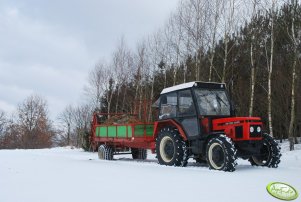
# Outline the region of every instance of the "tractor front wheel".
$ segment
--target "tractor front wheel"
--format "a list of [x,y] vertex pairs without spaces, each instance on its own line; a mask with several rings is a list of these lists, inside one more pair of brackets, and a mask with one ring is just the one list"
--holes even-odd
[[113,160],[113,152],[112,147],[103,144],[99,146],[98,151],[98,155],[99,159],[106,160]]
[[252,156],[249,160],[252,166],[264,166],[273,168],[277,168],[279,163],[280,163],[281,152],[280,151],[281,149],[277,142],[270,136],[267,134],[263,134],[263,145],[260,151],[260,155],[254,156]]
[[161,129],[156,140],[156,151],[158,160],[160,165],[176,166],[180,166],[184,167],[187,165],[188,157],[188,152],[186,146],[186,144],[181,137],[178,131],[175,129],[171,127],[166,127]]
[[232,172],[235,171],[235,166],[237,165],[236,161],[237,157],[236,155],[237,151],[231,139],[227,137],[224,135],[220,135],[218,136],[213,138],[208,142],[206,151],[206,156],[209,167],[211,169],[226,171]]

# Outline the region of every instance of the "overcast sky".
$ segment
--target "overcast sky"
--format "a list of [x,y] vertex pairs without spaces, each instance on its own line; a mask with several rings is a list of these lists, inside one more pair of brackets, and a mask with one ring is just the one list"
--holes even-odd
[[18,0],[0,0],[0,109],[9,113],[14,111],[19,103],[32,94],[38,94],[47,99],[51,118],[56,118],[58,113],[63,110],[66,105],[79,103],[88,74],[98,60],[109,57],[121,37],[124,36],[129,46],[134,47],[137,42],[163,25],[171,11],[175,10],[178,0],[172,0]]

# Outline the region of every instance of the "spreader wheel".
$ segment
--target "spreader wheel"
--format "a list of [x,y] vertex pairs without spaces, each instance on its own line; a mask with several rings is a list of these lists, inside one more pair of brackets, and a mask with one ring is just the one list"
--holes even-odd
[[108,160],[113,160],[113,152],[112,147],[103,144],[99,146],[98,151],[98,155],[99,159]]
[[147,158],[147,151],[148,150],[144,149],[131,148],[132,155],[133,159],[137,159],[144,160]]
[[236,154],[237,152],[232,140],[224,135],[220,135],[218,136],[213,138],[208,142],[206,151],[206,156],[209,167],[211,169],[226,171],[232,172],[235,171],[235,166],[237,165],[236,161],[237,157]]
[[178,131],[175,129],[171,127],[166,127],[161,129],[156,140],[156,151],[158,160],[160,165],[176,166],[180,166],[184,167],[187,165],[188,157],[188,153],[187,149],[186,144],[181,137]]
[[206,159],[200,158],[195,158],[195,161],[198,163],[203,164],[207,164],[207,163]]
[[281,152],[281,149],[277,142],[270,136],[267,134],[263,134],[263,145],[260,151],[260,155],[256,156],[251,156],[253,157],[249,158],[249,162],[254,166],[262,166],[274,168],[277,168],[279,163],[280,163]]

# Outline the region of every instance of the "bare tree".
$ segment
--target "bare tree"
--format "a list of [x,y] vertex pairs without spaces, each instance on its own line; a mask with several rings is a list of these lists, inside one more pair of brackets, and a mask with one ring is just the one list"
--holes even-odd
[[102,107],[102,99],[104,88],[104,82],[108,82],[107,78],[105,78],[104,72],[107,67],[104,61],[99,61],[95,66],[93,70],[89,73],[88,84],[84,89],[85,93],[89,98],[92,102],[94,104],[95,108],[101,109]]
[[269,131],[271,136],[273,136],[273,131],[272,112],[272,80],[273,66],[274,48],[274,43],[275,39],[274,34],[274,24],[275,12],[276,0],[272,0],[271,10],[270,25],[269,24],[270,30],[270,55],[268,58],[267,49],[266,52],[267,63],[268,75],[268,94],[267,98],[268,106],[268,111],[267,109],[268,115]]
[[6,115],[4,111],[0,110],[0,149],[3,148],[4,148],[5,131],[5,127],[7,122],[6,117]]
[[146,74],[146,72],[149,68],[149,62],[146,52],[147,54],[147,50],[146,41],[142,41],[142,42],[138,44],[137,49],[136,58],[135,56],[136,74],[136,84],[135,97],[135,101],[139,101],[138,110],[139,118],[141,118],[142,102],[141,102],[143,99],[143,87],[142,83]]
[[229,47],[230,38],[231,34],[235,31],[235,27],[237,24],[237,22],[235,22],[236,18],[235,13],[237,5],[237,1],[235,0],[225,0],[225,2],[223,5],[223,13],[225,21],[224,22],[224,46],[223,65],[221,78],[221,82],[224,83],[226,78],[226,71],[228,64],[228,60],[229,54],[233,46],[231,47]]
[[76,139],[76,145],[77,147],[81,147],[88,151],[89,147],[89,135],[91,119],[93,110],[92,107],[86,104],[73,109],[73,119],[75,127]]
[[[124,37],[122,37],[116,49],[113,54],[112,60],[112,64],[114,68],[115,76],[115,84],[117,91],[116,103],[115,108],[115,113],[119,112],[118,111],[119,103],[120,90],[121,86],[125,83],[127,78],[128,78],[128,73],[132,62],[131,59],[131,55],[130,51],[126,45]],[[122,98],[125,98],[125,93],[123,93],[124,97]]]
[[[254,50],[255,42],[255,31],[253,28],[250,30],[251,34],[250,51],[251,72],[250,93],[249,116],[253,116],[254,97],[255,85],[256,80],[255,82],[256,76],[255,78],[256,72],[255,59],[254,57],[255,53],[253,53],[257,50]],[[253,18],[256,16],[257,10],[257,6],[259,2],[259,0],[253,0],[252,2],[253,6],[252,7],[252,11],[251,18]]]
[[4,131],[6,122],[7,122],[5,112],[0,110],[0,138],[2,136]]
[[91,98],[95,108],[99,109],[100,111],[103,107],[103,100],[104,98],[105,102],[107,108],[107,112],[110,113],[111,111],[111,104],[113,95],[113,91],[115,87],[115,82],[113,78],[113,72],[112,68],[103,61],[100,61],[94,68],[90,73],[88,81],[88,85],[85,87],[85,91],[87,95]]
[[172,13],[167,24],[165,26],[168,31],[165,36],[167,45],[167,46],[171,48],[167,48],[167,55],[168,55],[172,56],[170,57],[171,67],[173,67],[173,85],[175,85],[177,80],[177,75],[180,64],[181,59],[183,59],[181,53],[184,48],[183,46],[184,44],[184,40],[183,14],[184,11],[182,5],[184,5],[182,1],[180,1],[177,9],[175,13]]
[[191,0],[184,3],[183,4],[183,12],[182,19],[183,27],[186,37],[186,43],[189,47],[192,46],[195,57],[195,78],[196,80],[200,80],[200,65],[201,49],[204,48],[205,43],[206,27],[207,29],[206,22],[208,15],[207,5],[206,1],[200,0]]
[[74,110],[74,108],[70,105],[69,105],[63,110],[65,111],[61,112],[58,118],[59,120],[63,125],[63,127],[66,129],[63,131],[63,135],[60,137],[64,140],[60,140],[66,143],[65,144],[69,145],[71,144],[71,140],[73,123],[74,116],[73,118]]
[[37,148],[50,147],[52,144],[52,138],[54,134],[52,128],[52,124],[48,117],[47,104],[45,100],[39,96],[35,95],[31,95],[22,103],[18,107],[18,123],[22,140],[21,140],[23,148]]
[[[161,59],[160,48],[160,33],[158,32],[159,33],[155,33],[148,38],[148,49],[147,54],[149,58],[150,66],[150,72],[151,84],[150,101],[152,104],[154,95],[155,78],[156,70],[158,69],[158,65]],[[151,119],[152,111],[152,107],[150,107],[149,112],[148,121],[152,120]]]
[[[296,9],[298,4],[298,0],[291,0],[291,7],[290,12],[291,18],[291,23],[290,27],[288,24],[287,28],[287,32],[289,37],[291,41],[293,53],[292,72],[291,94],[291,98],[290,117],[290,121],[288,134],[290,146],[290,151],[294,150],[294,131],[295,119],[295,115],[296,105],[295,107],[296,97],[295,95],[296,93],[297,73],[296,69],[298,57],[298,54],[300,54],[300,52],[298,49],[301,43],[301,31],[298,32],[298,31],[295,26],[296,14],[297,16]],[[297,36],[300,35],[299,37]]]
[[209,36],[211,43],[210,41],[209,50],[210,54],[209,59],[210,64],[209,71],[209,83],[210,81],[211,83],[213,70],[217,73],[217,72],[214,66],[215,49],[216,43],[218,36],[218,27],[220,23],[223,9],[223,5],[224,1],[220,0],[212,0],[209,8],[210,8],[210,16],[213,16],[208,19],[209,23],[209,26],[208,24],[209,30]]

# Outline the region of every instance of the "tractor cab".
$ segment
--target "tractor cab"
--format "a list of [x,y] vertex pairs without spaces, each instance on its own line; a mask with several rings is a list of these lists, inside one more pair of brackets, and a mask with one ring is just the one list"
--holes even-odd
[[[155,123],[154,134],[156,138],[156,150],[160,164],[171,165],[180,165],[185,166],[187,159],[191,157],[197,160],[197,162],[206,161],[212,169],[233,171],[235,166],[235,161],[238,156],[244,159],[250,159],[250,162],[255,165],[277,166],[280,161],[280,149],[276,148],[274,141],[271,137],[262,133],[262,120],[258,117],[236,117],[233,109],[232,104],[224,83],[194,82],[190,82],[163,89],[156,104],[159,109],[158,119]],[[184,148],[176,153],[176,147]],[[277,152],[272,159],[271,152]],[[180,146],[174,141],[179,142],[183,141]],[[267,144],[275,146],[272,148],[267,146]],[[183,159],[177,163],[176,159]],[[178,153],[181,157],[176,157]]]
[[168,88],[166,88],[161,92],[159,106],[159,115],[158,120],[160,121],[172,119],[181,125],[186,133],[188,139],[193,139],[200,136],[208,135],[212,130],[212,124],[209,124],[212,120],[222,118],[230,117],[234,115],[230,99],[225,87],[225,84],[219,83],[191,82]]

